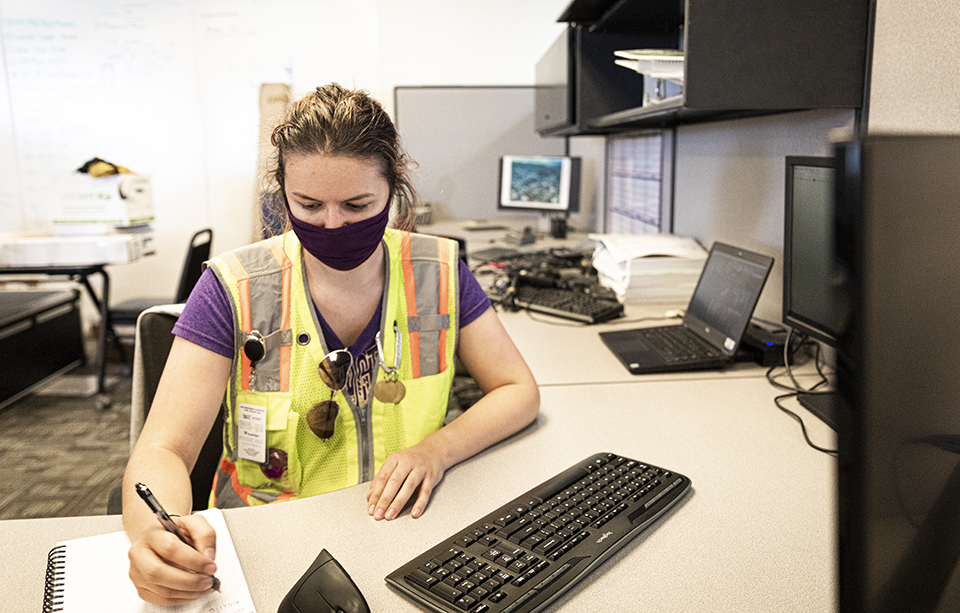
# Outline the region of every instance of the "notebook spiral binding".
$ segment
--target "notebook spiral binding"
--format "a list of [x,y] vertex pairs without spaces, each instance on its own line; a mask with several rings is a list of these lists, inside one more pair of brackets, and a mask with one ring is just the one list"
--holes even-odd
[[43,607],[43,613],[49,613],[62,611],[63,604],[66,554],[64,544],[55,547],[49,552],[45,580]]

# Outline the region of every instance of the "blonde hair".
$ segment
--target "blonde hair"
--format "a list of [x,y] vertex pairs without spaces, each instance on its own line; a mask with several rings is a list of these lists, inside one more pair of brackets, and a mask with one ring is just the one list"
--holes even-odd
[[397,228],[413,230],[417,195],[410,178],[410,168],[413,164],[401,147],[399,135],[392,121],[380,103],[363,90],[349,90],[336,83],[320,87],[293,103],[283,121],[272,131],[271,142],[276,150],[267,178],[273,181],[278,191],[270,197],[264,196],[263,215],[274,216],[274,220],[286,218],[286,201],[284,189],[285,162],[292,156],[317,154],[352,157],[375,162],[390,188],[391,200],[397,204],[399,213],[394,222]]

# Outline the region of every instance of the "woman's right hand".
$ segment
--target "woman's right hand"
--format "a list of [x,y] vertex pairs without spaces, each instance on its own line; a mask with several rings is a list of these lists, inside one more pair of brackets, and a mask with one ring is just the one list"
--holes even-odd
[[158,522],[145,528],[131,546],[129,552],[130,568],[129,575],[138,591],[140,598],[149,603],[165,605],[178,604],[194,600],[212,591],[212,576],[215,572],[216,533],[204,517],[197,515],[174,518],[182,534],[194,547],[181,542],[176,535],[166,531]]

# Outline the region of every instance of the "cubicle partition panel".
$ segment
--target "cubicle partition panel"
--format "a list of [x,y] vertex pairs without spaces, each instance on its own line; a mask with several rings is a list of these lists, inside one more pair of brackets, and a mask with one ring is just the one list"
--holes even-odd
[[[498,189],[500,158],[504,155],[563,155],[567,152],[564,138],[538,136],[534,127],[534,86],[475,86],[423,87],[403,86],[395,88],[395,108],[396,122],[406,150],[417,165],[415,177],[422,201],[435,203],[434,221],[462,221],[497,217]],[[537,215],[525,214],[535,221]]]

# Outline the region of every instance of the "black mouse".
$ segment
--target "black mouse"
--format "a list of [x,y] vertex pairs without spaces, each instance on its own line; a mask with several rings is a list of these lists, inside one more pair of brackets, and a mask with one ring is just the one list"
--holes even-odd
[[370,613],[369,607],[359,589],[341,565],[324,549],[320,553],[310,567],[285,596],[278,609],[278,613]]

